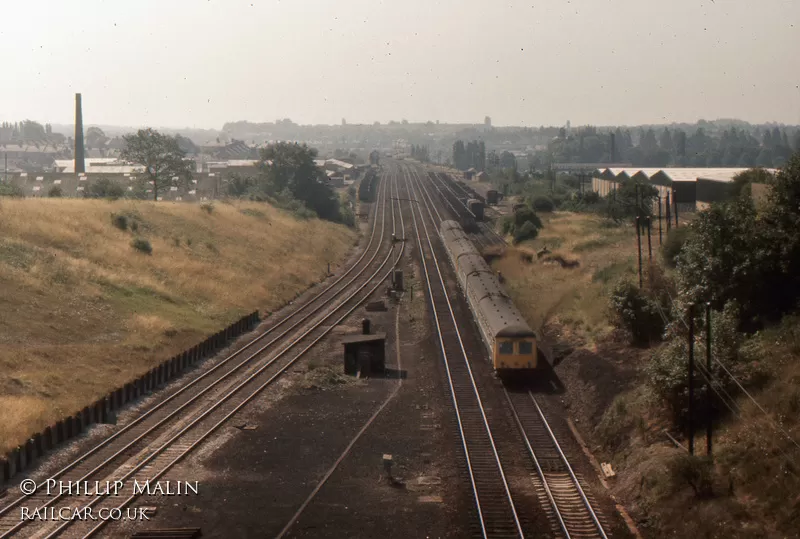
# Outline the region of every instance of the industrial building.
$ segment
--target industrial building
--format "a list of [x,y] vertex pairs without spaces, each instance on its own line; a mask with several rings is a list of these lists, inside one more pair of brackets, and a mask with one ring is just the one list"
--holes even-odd
[[[599,168],[594,171],[592,181],[592,190],[605,197],[612,193],[621,182],[631,180],[648,183],[657,189],[664,201],[669,193],[672,204],[677,202],[679,211],[686,212],[702,210],[712,203],[724,200],[728,197],[728,187],[736,175],[750,169],[744,168],[631,168]],[[777,173],[775,169],[766,169],[773,174]]]

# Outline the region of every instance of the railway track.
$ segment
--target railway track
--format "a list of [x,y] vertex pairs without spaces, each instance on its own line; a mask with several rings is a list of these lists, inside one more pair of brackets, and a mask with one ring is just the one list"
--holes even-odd
[[608,539],[605,529],[610,526],[594,508],[596,504],[584,490],[577,475],[572,468],[553,431],[546,417],[531,391],[517,392],[503,389],[526,447],[541,480],[540,495],[554,529],[561,531],[566,538],[585,539]]
[[478,517],[480,536],[488,538],[524,537],[523,530],[496,447],[495,442],[475,380],[442,274],[440,261],[433,244],[438,233],[428,202],[409,177],[407,168],[404,173],[410,197],[417,203],[412,205],[412,223],[433,316],[439,348],[445,365],[447,379]]
[[[464,190],[457,183],[452,180],[447,180],[443,179],[444,173],[436,173],[430,170],[427,175],[433,180],[431,184],[440,196],[447,204],[451,209],[455,218],[460,219],[464,214],[472,215],[466,203],[467,199],[472,197],[472,194]],[[476,223],[480,232],[470,234],[480,248],[496,245],[506,245],[505,239],[500,235],[494,231],[488,223],[481,221],[477,221]],[[463,193],[459,195],[453,188],[451,184],[455,184]]]
[[[380,405],[349,442],[344,451],[327,471],[298,509],[276,536],[276,539],[281,539],[286,536],[301,517],[307,508],[313,501],[333,474],[339,467],[361,437],[372,425],[376,419],[399,392],[403,385],[403,378],[399,377],[394,389]],[[393,186],[395,191],[392,199],[398,201],[398,209],[397,216],[400,222],[399,229],[393,228],[393,234],[402,244],[392,267],[396,268],[400,262],[405,252],[406,228],[402,208],[398,182],[394,182]],[[397,352],[397,370],[402,371],[399,349],[399,328],[396,324]],[[399,324],[399,311],[398,309],[396,323]],[[394,221],[394,204],[391,209]]]
[[[59,501],[71,507],[90,508],[95,516],[102,509],[123,509],[137,497],[131,487],[132,482],[156,481],[258,395],[370,296],[382,283],[385,277],[382,272],[391,259],[396,246],[391,244],[382,260],[379,255],[384,249],[389,230],[396,232],[393,201],[391,224],[387,223],[387,182],[381,182],[378,204],[373,208],[373,225],[369,243],[363,254],[346,273],[295,312],[273,325],[263,334],[108,438],[48,478],[37,481],[41,485],[48,481],[70,482],[121,481],[124,486],[115,492],[93,495],[48,495],[43,488],[31,496],[22,496],[18,488],[9,489],[14,500],[0,509],[0,538],[15,536],[55,537],[61,535],[83,537],[96,534],[107,522],[20,520],[23,508],[30,514],[55,507]],[[265,340],[285,325],[289,326],[264,345]],[[303,346],[302,350],[291,358],[288,352]],[[256,347],[243,361],[233,361]],[[367,289],[377,276],[377,284]],[[334,314],[344,312],[334,321]],[[393,176],[388,183],[396,182]]]
[[[512,441],[518,447],[521,440],[525,452],[534,466],[539,481],[534,482],[541,505],[545,510],[554,533],[565,538],[608,538],[605,529],[609,527],[603,515],[595,509],[596,504],[591,495],[584,490],[566,455],[562,449],[545,415],[531,392],[521,394],[501,388],[521,438]],[[443,219],[435,206],[427,185],[418,182],[421,195],[429,201],[427,208],[431,222],[437,227]],[[500,451],[500,457],[509,456],[509,451]],[[509,441],[504,436],[503,443],[506,448]],[[491,392],[492,388],[481,388],[481,391]],[[438,220],[434,218],[433,213],[437,214]],[[511,489],[510,495],[516,491]]]

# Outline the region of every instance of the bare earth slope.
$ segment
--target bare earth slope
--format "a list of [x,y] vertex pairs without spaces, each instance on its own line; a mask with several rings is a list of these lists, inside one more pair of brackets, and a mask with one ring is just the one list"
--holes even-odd
[[[243,203],[209,205],[44,199],[5,200],[0,203],[0,343],[0,453],[18,444],[33,432],[81,407],[255,308],[269,313],[324,277],[329,262],[333,269],[353,245],[356,232],[321,220],[301,220],[265,204]],[[150,255],[131,246],[135,238],[147,239],[153,248]]]

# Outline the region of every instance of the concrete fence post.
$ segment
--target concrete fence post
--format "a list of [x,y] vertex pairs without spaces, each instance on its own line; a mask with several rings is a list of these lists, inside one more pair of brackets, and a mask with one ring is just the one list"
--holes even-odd
[[62,441],[70,440],[74,435],[73,428],[73,424],[71,418],[63,418],[64,432],[64,437]]
[[19,449],[17,448],[11,450],[8,454],[8,465],[9,470],[8,479],[10,480],[19,471],[18,465],[19,461],[18,453],[19,455]]
[[102,400],[98,400],[94,405],[94,414],[96,423],[104,423],[106,418],[105,417],[104,404]]
[[45,451],[52,449],[55,444],[53,442],[53,431],[51,426],[47,426],[43,431],[42,435],[43,449]]
[[81,414],[77,414],[73,417],[75,436],[79,435],[84,429],[83,419]]
[[64,424],[63,420],[58,420],[55,425],[56,437],[56,443],[61,443],[67,439],[66,434],[66,427]]
[[122,388],[118,388],[115,392],[115,409],[117,410],[121,409],[125,402],[124,401],[124,397],[123,390]]
[[32,439],[28,439],[25,444],[24,448],[26,467],[31,465],[34,461],[35,456],[34,453],[35,449],[34,444]]
[[3,474],[1,478],[3,483],[8,483],[14,474],[13,465],[12,467],[11,461],[7,459],[9,458],[5,458],[0,461],[0,467],[2,470],[1,474]]
[[36,433],[32,438],[36,457],[41,457],[45,452],[44,436],[40,433]]
[[92,407],[87,406],[82,410],[81,415],[83,424],[86,428],[94,422],[93,411]]
[[16,465],[16,470],[18,473],[23,471],[27,468],[27,464],[25,456],[25,451],[20,445],[15,449]]

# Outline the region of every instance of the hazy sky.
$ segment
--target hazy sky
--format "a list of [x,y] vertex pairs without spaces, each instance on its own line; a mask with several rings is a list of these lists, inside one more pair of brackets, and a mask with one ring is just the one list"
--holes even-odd
[[1,61],[0,119],[72,123],[74,92],[84,94],[84,123],[219,128],[227,120],[271,121],[287,117],[299,123],[360,123],[389,120],[479,122],[488,114],[496,125],[652,123],[735,117],[751,121],[800,122],[800,0],[529,0],[525,2],[492,1],[372,0],[107,0],[0,0],[0,41]]

